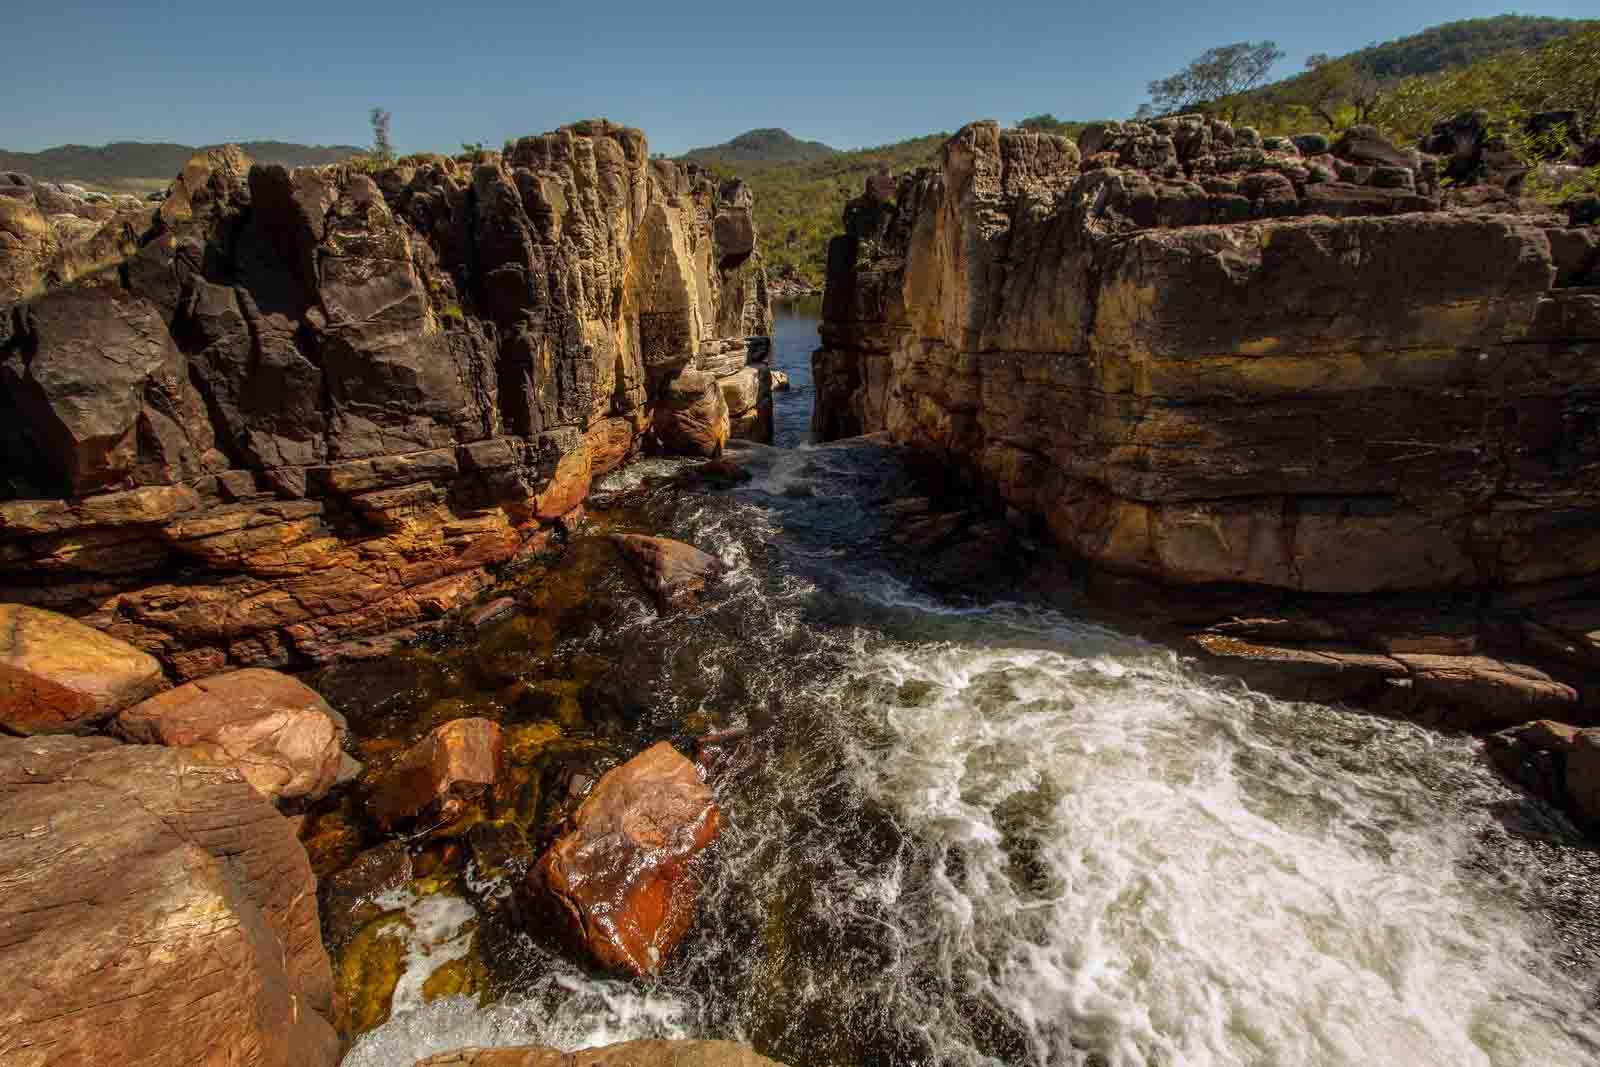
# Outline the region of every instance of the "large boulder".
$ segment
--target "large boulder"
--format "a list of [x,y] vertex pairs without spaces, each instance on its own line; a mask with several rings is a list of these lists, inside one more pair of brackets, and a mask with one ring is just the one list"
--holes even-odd
[[157,306],[117,291],[80,287],[50,293],[27,306],[20,318],[20,344],[0,347],[0,377],[33,448],[7,464],[23,470],[32,484],[74,496],[117,486],[129,478],[140,484],[167,484],[201,474],[200,452],[188,433],[208,423],[187,374],[186,361],[176,346]]
[[20,734],[75,732],[85,730],[156,692],[165,683],[160,664],[150,655],[75,620],[53,612],[15,604],[0,604],[0,730]]
[[131,741],[187,748],[191,756],[202,762],[237,767],[245,779],[271,801],[321,799],[339,780],[349,764],[339,745],[343,719],[311,688],[274,670],[254,668],[236,671],[192,682],[160,694],[119,713],[114,724],[118,733]]
[[1569,803],[1582,819],[1592,824],[1600,824],[1600,729],[1587,729],[1575,732],[1566,753],[1565,788]]
[[728,1041],[643,1039],[569,1052],[538,1046],[495,1048],[467,1048],[435,1055],[418,1062],[417,1067],[779,1067],[776,1062],[763,1057],[747,1046]]
[[635,534],[619,534],[612,537],[613,542],[663,610],[690,605],[724,569],[718,558],[688,544],[671,539]]
[[666,385],[654,413],[653,426],[657,440],[665,452],[695,456],[717,457],[731,433],[730,416],[724,395],[715,377],[698,369],[688,368],[680,371]]
[[334,1067],[340,1043],[330,1023],[333,979],[319,935],[314,878],[293,827],[232,768],[197,765],[176,749],[119,745],[108,738],[0,738],[0,841],[0,970],[12,979],[0,1004],[0,1062],[10,1067],[62,1067],[67,1064],[227,1064],[239,1067]]
[[372,814],[387,828],[425,817],[434,832],[446,832],[496,786],[504,769],[504,745],[500,726],[482,717],[453,720],[436,728],[404,755],[397,766],[378,782],[372,800]]
[[599,964],[618,973],[637,976],[657,974],[692,922],[699,888],[696,861],[721,832],[721,812],[691,762],[663,741],[603,776],[572,817],[569,829],[547,851],[527,880],[536,907],[552,916],[570,942],[588,951]]

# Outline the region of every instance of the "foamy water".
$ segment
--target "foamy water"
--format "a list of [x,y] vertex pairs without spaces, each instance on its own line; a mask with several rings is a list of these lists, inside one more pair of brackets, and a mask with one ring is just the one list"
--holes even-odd
[[[646,610],[623,620],[621,640],[649,647],[667,711],[751,727],[750,739],[714,784],[729,821],[695,928],[666,975],[649,985],[598,978],[551,954],[526,986],[488,1009],[460,999],[399,1003],[393,1020],[360,1039],[347,1064],[384,1067],[457,1046],[538,1043],[573,1049],[639,1036],[743,1039],[790,1064],[1009,1064],[1192,1067],[1212,1065],[1591,1065],[1600,1061],[1600,1039],[1579,968],[1560,966],[1559,921],[1527,903],[1537,872],[1525,846],[1493,817],[1513,797],[1483,766],[1470,741],[1317,705],[1277,702],[1197,671],[1170,650],[1030,604],[948,604],[920,591],[849,537],[870,521],[885,473],[876,461],[858,469],[848,449],[742,450],[757,479],[734,494],[659,495],[651,506],[663,530],[718,553],[731,568],[726,588],[707,608],[662,620]],[[1595,860],[1555,822],[1551,847],[1582,874]],[[605,490],[624,493],[668,463],[612,477]],[[453,910],[430,925],[448,946],[463,917]]]

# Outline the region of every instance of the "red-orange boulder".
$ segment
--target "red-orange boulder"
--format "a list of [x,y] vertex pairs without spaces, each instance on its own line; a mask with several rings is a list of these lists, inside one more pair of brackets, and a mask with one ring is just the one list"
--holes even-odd
[[663,741],[604,775],[574,814],[568,831],[553,844],[528,877],[537,907],[556,916],[567,938],[614,972],[638,976],[656,974],[691,925],[700,884],[695,862],[720,833],[722,815],[692,763]]
[[424,817],[438,830],[446,829],[469,811],[498,781],[504,766],[504,745],[500,727],[486,718],[466,718],[445,723],[431,732],[407,752],[398,765],[379,781],[372,800],[372,814],[387,828]]
[[663,609],[684,606],[692,602],[723,569],[720,559],[688,544],[671,539],[633,534],[616,534],[611,538],[635,572]]
[[191,682],[151,698],[121,712],[115,721],[116,732],[131,741],[186,748],[194,758],[207,763],[237,767],[244,779],[271,800],[321,799],[339,780],[349,762],[338,743],[342,722],[322,697],[301,682],[271,669],[244,669]]

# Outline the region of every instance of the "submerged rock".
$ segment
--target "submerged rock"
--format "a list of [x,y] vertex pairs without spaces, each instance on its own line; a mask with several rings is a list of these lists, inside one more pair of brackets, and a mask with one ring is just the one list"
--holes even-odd
[[14,604],[0,604],[0,730],[21,734],[68,733],[87,729],[157,691],[166,682],[158,660],[122,641],[55,612]]
[[444,723],[410,749],[377,784],[372,801],[373,816],[386,828],[413,821],[427,821],[433,833],[452,833],[454,825],[497,784],[504,770],[504,747],[500,727],[485,718],[466,718]]
[[314,879],[292,825],[231,768],[196,765],[179,750],[85,738],[0,738],[0,886],[0,970],[13,978],[0,1005],[0,1062],[17,1067],[129,1063],[233,1063],[255,1067],[332,1067],[339,1058],[339,1042],[330,1022],[334,998],[330,966],[319,936]]
[[208,763],[233,766],[263,795],[274,801],[320,799],[337,783],[358,773],[360,766],[344,754],[339,744],[344,720],[316,692],[293,678],[268,669],[245,669],[185,684],[122,711],[115,720],[116,731],[130,741],[186,748],[192,757]]
[[781,1067],[777,1062],[763,1057],[745,1045],[724,1041],[647,1039],[631,1041],[572,1052],[537,1046],[497,1048],[470,1048],[434,1055],[418,1062],[417,1067]]
[[391,841],[361,853],[346,867],[322,881],[319,887],[318,899],[323,928],[328,943],[336,949],[342,948],[366,924],[379,916],[385,910],[374,901],[379,895],[402,888],[413,877],[413,865],[408,847],[402,841]]
[[637,976],[656,974],[692,923],[699,884],[694,862],[720,834],[722,815],[693,764],[664,741],[605,774],[573,815],[570,829],[546,852],[526,882],[535,907],[554,917],[566,937],[610,971]]
[[693,602],[724,569],[720,559],[692,546],[672,539],[633,534],[616,534],[611,538],[645,586],[654,596],[662,609],[685,606]]

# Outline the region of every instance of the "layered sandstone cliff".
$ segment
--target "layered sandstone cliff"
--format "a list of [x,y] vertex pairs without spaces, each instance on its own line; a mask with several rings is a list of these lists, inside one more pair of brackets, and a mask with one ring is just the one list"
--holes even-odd
[[1117,607],[1182,627],[1190,651],[1285,696],[1367,703],[1469,729],[1492,729],[1541,717],[1600,723],[1600,233],[1548,212],[1501,214],[1446,209],[1435,181],[1440,162],[1358,128],[1330,147],[1321,136],[1261,142],[1250,133],[1195,117],[1089,128],[1078,141],[975,123],[946,143],[941,166],[869,183],[831,247],[813,429],[820,440],[883,430],[1048,534]]
[[1359,131],[1310,158],[1291,141],[1243,144],[1226,124],[1191,118],[1090,129],[1079,142],[975,123],[947,142],[941,166],[873,185],[846,209],[846,232],[831,248],[814,428],[823,439],[876,430],[961,462],[1007,503],[1040,519],[1073,555],[1118,571],[1174,584],[1237,583],[1307,593],[1365,593],[1514,586],[1581,578],[1600,572],[1600,446],[1593,429],[1600,388],[1600,284],[1596,231],[1550,217],[1439,212],[1433,160]]
[[[744,380],[762,381],[770,310],[745,186],[651,157],[640,132],[599,121],[564,128],[473,159],[413,158],[383,169],[254,166],[233,148],[195,158],[157,209],[119,210],[92,233],[67,240],[27,182],[8,182],[0,322],[0,598],[69,612],[161,656],[178,677],[196,677],[230,665],[279,666],[384,650],[483,588],[488,569],[537,547],[581,506],[592,480],[646,447],[714,455],[738,423],[750,428],[765,393]],[[750,399],[751,410],[729,410],[728,396]]]

